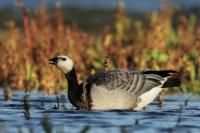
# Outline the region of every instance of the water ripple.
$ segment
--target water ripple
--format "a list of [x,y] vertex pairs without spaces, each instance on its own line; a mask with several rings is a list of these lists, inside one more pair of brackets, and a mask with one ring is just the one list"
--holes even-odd
[[[145,109],[141,111],[120,110],[98,111],[82,111],[74,109],[71,109],[71,106],[69,102],[65,103],[66,108],[60,104],[58,109],[58,107],[55,95],[47,96],[32,94],[31,93],[29,97],[30,107],[30,117],[28,121],[24,116],[24,110],[23,99],[24,93],[17,92],[13,94],[13,101],[4,101],[1,97],[0,102],[0,126],[2,129],[2,125],[8,132],[18,132],[19,128],[26,132],[27,132],[31,129],[35,132],[41,132],[43,129],[41,123],[45,116],[47,117],[49,122],[53,127],[53,132],[56,132],[62,128],[63,132],[67,132],[74,133],[79,132],[86,128],[91,132],[99,133],[104,132],[127,132],[127,133],[136,131],[140,133],[169,132],[190,132],[199,133],[200,129],[200,99],[196,97],[187,101],[187,106],[184,102],[188,99],[186,95],[179,95],[165,96],[164,108],[159,108],[156,102],[154,102]],[[68,101],[66,98],[64,101]]]

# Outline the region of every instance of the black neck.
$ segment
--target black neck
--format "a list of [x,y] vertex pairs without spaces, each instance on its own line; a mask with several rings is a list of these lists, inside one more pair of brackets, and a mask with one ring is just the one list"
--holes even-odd
[[75,69],[74,70],[74,66],[71,71],[67,73],[65,73],[65,77],[67,78],[68,82],[68,97],[71,103],[75,106],[77,106],[76,101],[79,101],[81,97],[81,93],[82,93],[80,88],[79,87],[78,81]]
[[[72,70],[67,73],[65,73],[65,77],[68,79],[68,82],[69,82],[68,87],[70,85],[73,85],[69,87],[68,89],[77,89],[78,86],[78,79],[77,78],[76,72],[74,67],[72,68]],[[70,84],[70,83],[72,83]],[[73,84],[72,84],[73,83]]]

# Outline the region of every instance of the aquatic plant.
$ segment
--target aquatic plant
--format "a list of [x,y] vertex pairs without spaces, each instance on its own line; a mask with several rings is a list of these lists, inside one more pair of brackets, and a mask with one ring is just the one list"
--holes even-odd
[[29,95],[25,94],[25,96],[23,98],[23,107],[24,111],[23,111],[25,119],[28,120],[30,119],[30,106],[29,99]]
[[136,118],[135,121],[135,125],[139,125],[139,119]]
[[65,104],[65,95],[61,95],[60,98],[61,96],[61,103],[64,110],[67,110],[67,108]]
[[44,116],[41,120],[41,124],[45,132],[46,133],[52,133],[53,127],[53,126],[48,117],[46,116]]
[[56,96],[57,106],[59,110],[60,106],[59,98],[60,97]]
[[159,94],[159,96],[157,98],[157,102],[159,107],[162,108],[163,106],[164,101],[161,97],[161,94]]
[[123,126],[121,126],[120,131],[122,133],[130,133],[127,129],[127,127]]
[[7,101],[12,99],[12,93],[9,89],[5,88],[4,90],[3,88],[3,92],[4,100]]
[[86,125],[87,126],[85,126],[81,129],[80,133],[88,133],[91,127]]

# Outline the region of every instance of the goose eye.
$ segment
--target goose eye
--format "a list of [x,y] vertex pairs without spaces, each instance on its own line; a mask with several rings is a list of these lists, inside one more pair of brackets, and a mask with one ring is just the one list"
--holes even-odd
[[66,58],[62,58],[63,61],[66,61]]

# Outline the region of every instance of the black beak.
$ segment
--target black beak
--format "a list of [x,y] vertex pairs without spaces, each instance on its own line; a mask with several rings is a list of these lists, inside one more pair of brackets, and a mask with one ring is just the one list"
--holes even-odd
[[56,65],[58,62],[58,58],[56,57],[49,59],[49,64]]

